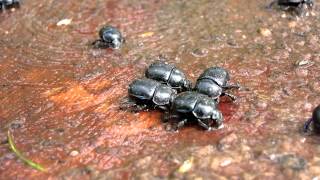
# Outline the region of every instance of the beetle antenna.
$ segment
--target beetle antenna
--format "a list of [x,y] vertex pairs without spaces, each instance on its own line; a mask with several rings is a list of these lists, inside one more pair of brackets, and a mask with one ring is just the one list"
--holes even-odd
[[308,131],[309,127],[313,120],[311,117],[304,125],[304,128],[303,129],[305,133]]

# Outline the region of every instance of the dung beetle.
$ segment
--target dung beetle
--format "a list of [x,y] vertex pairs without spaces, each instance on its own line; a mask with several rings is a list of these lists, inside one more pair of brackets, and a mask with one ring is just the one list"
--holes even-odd
[[210,97],[219,101],[219,97],[225,95],[232,99],[232,100],[236,100],[236,96],[233,95],[226,92],[225,91],[229,89],[236,88],[240,88],[240,86],[238,85],[231,85],[227,82],[231,79],[227,70],[221,67],[212,67],[207,69],[198,77],[195,87],[196,92],[202,93],[209,96]]
[[307,132],[311,123],[312,123],[313,127],[313,131],[318,134],[320,134],[320,105],[318,105],[314,110],[312,115],[312,119],[311,117],[305,124],[304,127],[304,131]]
[[269,8],[270,8],[276,4],[283,10],[287,10],[285,11],[291,10],[295,11],[298,15],[301,15],[305,9],[310,9],[312,8],[314,4],[314,0],[273,0],[268,7]]
[[194,91],[187,91],[179,94],[175,98],[172,103],[170,111],[173,115],[170,115],[172,118],[173,116],[181,119],[177,125],[177,129],[184,126],[189,120],[196,122],[201,126],[207,130],[213,130],[212,126],[214,123],[218,129],[223,127],[223,117],[221,112],[217,108],[217,102],[211,98],[207,96]]
[[145,74],[146,77],[152,79],[159,81],[168,85],[180,92],[183,91],[191,90],[192,85],[190,81],[186,78],[185,74],[174,66],[165,62],[158,61],[153,63],[146,69]]
[[101,28],[99,32],[100,40],[98,40],[95,42],[94,43],[95,46],[103,48],[108,48],[119,49],[123,43],[124,41],[124,39],[120,31],[116,28],[112,26],[105,26]]
[[2,10],[13,7],[19,7],[20,4],[20,0],[0,0],[0,10]]
[[143,79],[138,79],[133,81],[129,86],[128,92],[129,96],[135,100],[137,107],[143,109],[147,107],[159,108],[164,110],[168,109],[168,108],[175,97],[177,93],[176,90],[175,90],[168,86],[160,83],[160,82],[150,79],[145,78]]

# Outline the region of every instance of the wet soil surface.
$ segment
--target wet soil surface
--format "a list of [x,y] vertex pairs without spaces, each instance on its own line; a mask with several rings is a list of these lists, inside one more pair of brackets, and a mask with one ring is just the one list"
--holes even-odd
[[[84,1],[24,0],[19,10],[1,12],[0,20],[0,179],[133,179],[161,179],[165,178],[192,179],[320,179],[320,140],[318,136],[302,133],[302,127],[320,101],[320,36],[320,20],[317,6],[307,17],[299,18],[275,9],[269,11],[265,7],[270,1],[242,0],[227,1],[195,0],[177,0],[173,1],[161,0],[105,0]],[[235,104],[223,98],[220,108],[225,118],[225,128],[217,131],[207,132],[197,126],[188,126],[176,132],[166,130],[167,123],[163,122],[163,113],[156,111],[141,112],[135,113],[128,110],[120,110],[120,104],[127,99],[127,86],[133,79],[142,77],[145,68],[160,56],[167,57],[169,62],[181,68],[193,82],[205,68],[218,65],[229,69],[233,83],[237,82],[246,87],[233,93],[239,97]],[[90,44],[96,40],[98,31],[104,24],[110,24],[119,28],[126,38],[126,43],[121,50],[94,49]],[[40,172],[32,169],[20,161],[9,149],[6,136],[9,128],[12,133],[17,147],[29,158],[47,167],[47,172]],[[58,26],[58,22],[64,19],[72,19],[70,24]]]

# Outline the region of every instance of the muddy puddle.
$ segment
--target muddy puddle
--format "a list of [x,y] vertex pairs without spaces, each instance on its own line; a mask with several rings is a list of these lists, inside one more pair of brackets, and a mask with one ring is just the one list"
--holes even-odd
[[[22,2],[20,10],[1,12],[0,20],[0,179],[202,179],[320,179],[320,137],[302,133],[302,127],[320,101],[320,41],[320,20],[317,6],[307,17],[299,18],[277,10],[266,10],[269,1],[244,0],[222,1],[198,0],[177,0],[173,1],[159,0],[113,0],[77,1],[27,0]],[[169,62],[182,69],[193,82],[205,68],[218,65],[227,68],[230,72],[232,82],[245,86],[243,90],[233,92],[239,99],[234,103],[222,98],[220,108],[225,118],[225,128],[217,131],[207,132],[196,126],[188,126],[177,132],[167,131],[162,112],[156,111],[134,113],[127,110],[120,110],[119,105],[127,96],[127,86],[133,79],[142,77],[145,68],[159,56],[166,57]],[[111,24],[119,28],[126,38],[126,43],[121,50],[95,49],[89,45],[98,38],[97,32],[104,24]],[[39,172],[27,166],[19,160],[9,148],[6,135],[10,128],[16,144],[22,154],[46,167],[47,172]],[[65,18],[71,20],[69,24],[58,26],[57,23]]]

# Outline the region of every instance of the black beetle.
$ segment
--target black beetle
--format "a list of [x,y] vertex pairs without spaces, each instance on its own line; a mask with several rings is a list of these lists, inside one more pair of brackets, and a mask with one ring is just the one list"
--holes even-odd
[[0,10],[3,10],[7,8],[15,7],[19,7],[20,3],[20,0],[0,0]]
[[275,4],[276,4],[283,10],[293,10],[299,15],[301,15],[305,9],[311,9],[313,7],[314,3],[314,1],[312,0],[273,0],[268,7],[269,8],[270,8]]
[[192,120],[196,122],[201,126],[207,130],[212,130],[212,124],[214,124],[218,127],[214,129],[223,128],[223,117],[221,112],[217,108],[217,102],[211,98],[205,95],[192,91],[189,91],[178,94],[172,103],[170,111],[173,115],[169,115],[181,119],[177,125],[177,129],[178,129],[186,124],[188,120]]
[[105,47],[108,48],[119,49],[122,45],[124,41],[124,39],[121,33],[117,28],[110,26],[105,26],[101,28],[99,32],[100,40],[98,40],[95,42],[94,43],[95,46],[103,48]]
[[129,86],[128,92],[129,96],[135,100],[136,104],[139,108],[143,109],[147,107],[159,108],[164,110],[168,109],[168,108],[175,97],[177,93],[176,90],[175,90],[168,86],[160,83],[160,82],[151,79],[147,79],[146,78],[142,79],[138,79],[133,81]]
[[225,90],[231,89],[234,88],[240,88],[240,86],[238,85],[231,85],[227,82],[231,79],[227,70],[221,67],[212,67],[207,69],[198,77],[195,87],[195,90],[200,93],[202,93],[209,96],[218,101],[220,96],[224,96],[225,95],[229,97],[233,100],[236,100],[236,97],[233,95],[225,92]]
[[190,81],[186,78],[185,74],[174,66],[165,62],[164,62],[158,61],[160,62],[155,62],[153,63],[146,69],[145,74],[146,77],[152,79],[165,83],[173,88],[178,90],[179,92],[189,90],[191,90],[192,85]]
[[311,117],[305,124],[304,127],[304,131],[307,132],[311,123],[313,124],[313,131],[318,134],[320,134],[320,105],[318,105],[314,110],[312,115],[312,119]]

